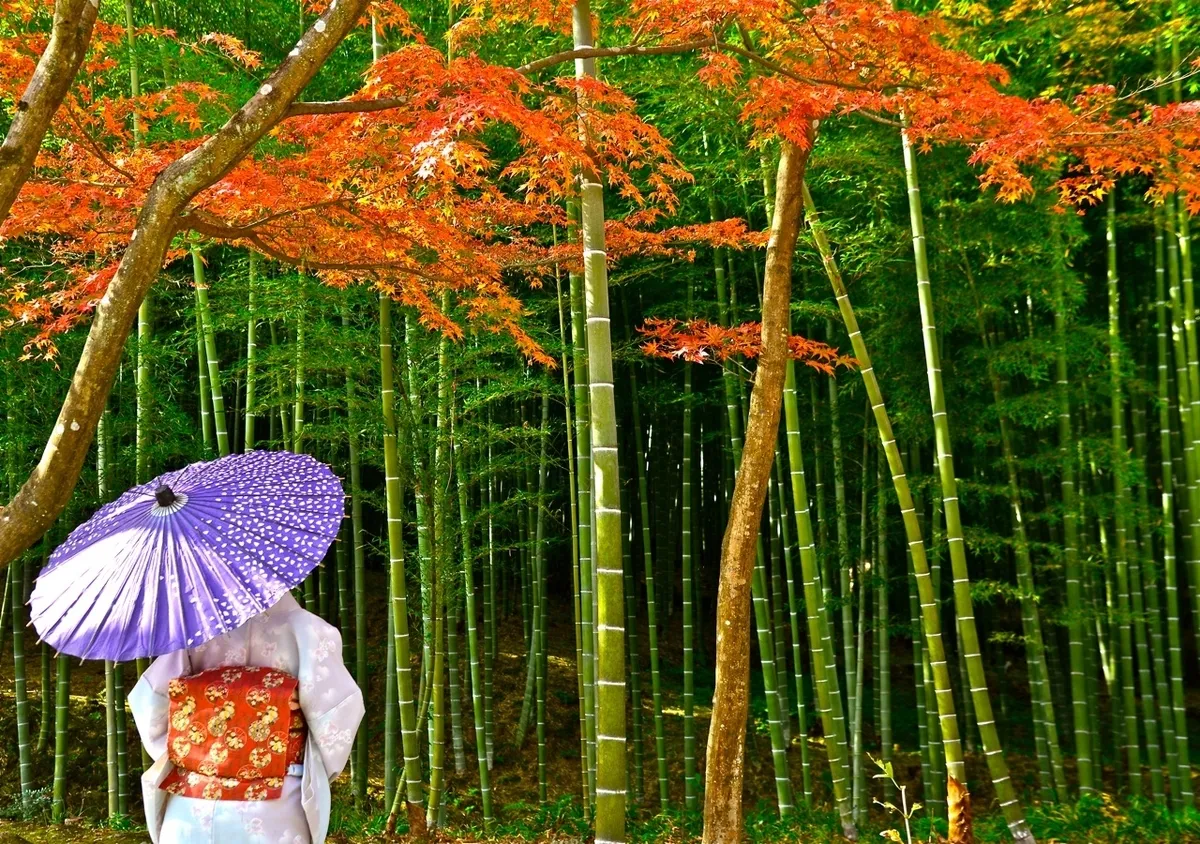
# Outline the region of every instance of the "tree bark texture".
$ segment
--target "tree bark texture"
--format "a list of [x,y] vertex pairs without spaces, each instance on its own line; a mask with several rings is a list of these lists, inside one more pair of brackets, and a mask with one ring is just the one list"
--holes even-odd
[[707,755],[703,842],[709,844],[742,840],[743,763],[749,687],[751,581],[764,502],[776,449],[788,352],[792,261],[802,217],[802,183],[809,151],[784,140],[776,176],[776,200],[767,253],[763,298],[761,351],[752,390],[741,466],[736,479],[726,530],[723,539],[717,610],[716,682]]

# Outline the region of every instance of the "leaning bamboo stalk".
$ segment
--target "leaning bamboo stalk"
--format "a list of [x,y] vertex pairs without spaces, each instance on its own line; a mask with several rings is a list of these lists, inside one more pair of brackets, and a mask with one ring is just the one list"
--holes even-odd
[[844,828],[854,829],[850,799],[848,761],[845,755],[845,725],[842,700],[828,632],[829,622],[825,605],[809,507],[796,393],[794,360],[788,362],[784,392],[784,406],[789,472],[800,559],[801,577],[807,620],[814,690],[818,712],[825,736],[834,796]]
[[[784,461],[784,448],[777,448],[775,459],[776,486],[782,536],[783,554],[792,656],[794,668],[792,672],[795,684],[795,696],[801,757],[802,783],[805,806],[811,808],[813,804],[813,790],[808,735],[808,716],[804,690],[804,679],[800,633],[800,600],[796,590],[793,554],[792,523],[788,516],[788,496],[783,479],[785,474]],[[788,400],[787,383],[785,379],[785,407]]]
[[964,652],[978,727],[1001,808],[1015,842],[1031,842],[1033,837],[1011,780],[993,715],[976,627],[959,505],[949,426],[945,403],[926,244],[924,221],[914,148],[907,132],[902,130],[901,136],[908,195],[922,333],[934,426],[942,499],[945,511],[947,543],[953,575],[953,592],[960,639]]
[[[808,221],[845,325],[874,416],[900,508],[916,584],[921,624],[930,658],[938,716],[948,774],[962,784],[966,782],[965,767],[941,627],[941,620],[916,507],[884,400],[872,362],[829,242],[820,224],[811,195],[805,186],[804,193]],[[988,758],[999,757],[1000,765],[1005,764],[1001,753]]]

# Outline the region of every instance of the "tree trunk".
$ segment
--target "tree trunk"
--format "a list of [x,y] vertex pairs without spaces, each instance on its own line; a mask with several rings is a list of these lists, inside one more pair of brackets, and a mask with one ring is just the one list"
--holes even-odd
[[20,190],[32,171],[37,154],[54,115],[72,85],[90,44],[99,9],[99,0],[56,0],[50,39],[29,82],[16,106],[15,113],[0,151],[0,223],[6,218]]
[[[0,566],[6,565],[44,533],[65,506],[72,493],[119,366],[124,347],[142,301],[152,285],[187,205],[197,194],[223,177],[267,132],[286,116],[289,106],[360,17],[367,0],[347,0],[329,8],[302,39],[297,54],[285,59],[251,98],[214,135],[163,169],[149,190],[130,241],[104,296],[100,299],[72,381],[40,461],[18,493],[0,513]],[[11,203],[0,160],[0,211],[6,212]],[[18,157],[23,161],[28,143],[22,143]],[[27,151],[31,162],[37,149]]]
[[709,844],[742,840],[742,791],[745,732],[749,691],[749,601],[760,523],[777,440],[788,351],[792,259],[802,217],[801,190],[808,151],[784,141],[776,178],[776,205],[768,246],[762,320],[762,347],[757,366],[741,466],[737,477],[723,541],[717,616],[716,680],[707,760],[703,842]]

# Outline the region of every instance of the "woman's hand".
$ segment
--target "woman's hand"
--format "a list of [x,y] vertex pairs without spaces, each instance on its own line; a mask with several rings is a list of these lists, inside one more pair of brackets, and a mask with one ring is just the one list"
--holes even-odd
[[299,687],[298,685],[294,688],[289,701],[289,708],[292,712],[300,709],[299,692]]

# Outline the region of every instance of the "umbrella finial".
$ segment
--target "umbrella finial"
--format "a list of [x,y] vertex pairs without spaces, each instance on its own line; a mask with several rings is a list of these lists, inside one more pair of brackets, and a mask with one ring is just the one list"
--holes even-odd
[[157,504],[161,507],[169,507],[177,500],[177,496],[170,487],[164,484],[158,487],[154,494]]

